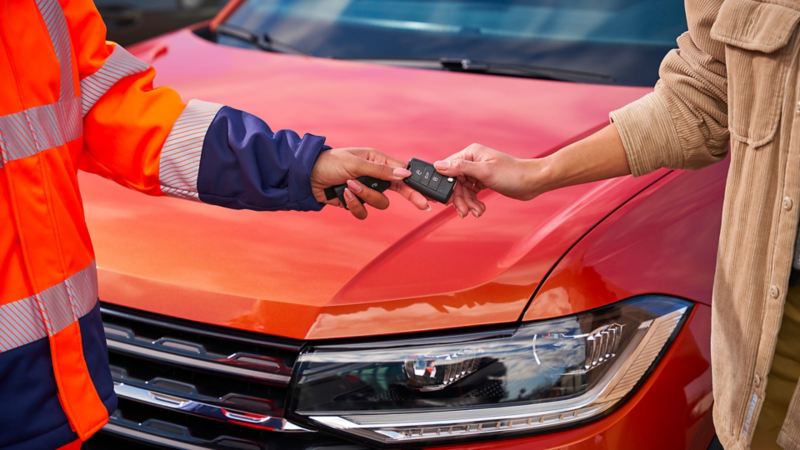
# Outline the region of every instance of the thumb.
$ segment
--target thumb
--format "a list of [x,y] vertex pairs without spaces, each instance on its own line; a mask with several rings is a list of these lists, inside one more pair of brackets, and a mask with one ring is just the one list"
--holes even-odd
[[464,159],[454,159],[450,160],[437,161],[433,164],[437,171],[444,175],[453,177],[462,175],[472,177],[482,182],[487,172],[485,163],[469,161]]
[[378,163],[364,159],[359,159],[357,163],[352,171],[356,177],[363,176],[367,176],[388,181],[402,180],[410,176],[412,174],[406,168],[394,167],[384,164]]

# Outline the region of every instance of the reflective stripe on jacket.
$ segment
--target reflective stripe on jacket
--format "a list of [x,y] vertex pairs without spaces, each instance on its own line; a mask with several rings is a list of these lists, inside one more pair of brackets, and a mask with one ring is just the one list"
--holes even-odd
[[318,210],[322,207],[311,195],[309,175],[319,153],[324,149],[324,138],[285,131],[273,133],[264,122],[242,111],[194,99],[185,104],[174,90],[153,87],[154,70],[117,45],[105,42],[105,28],[91,0],[0,0],[0,225],[0,406],[0,449],[54,449],[78,439],[85,440],[105,424],[116,406],[98,307],[94,255],[84,221],[76,173],[79,168],[111,178],[124,185],[151,195],[170,195],[234,208]]

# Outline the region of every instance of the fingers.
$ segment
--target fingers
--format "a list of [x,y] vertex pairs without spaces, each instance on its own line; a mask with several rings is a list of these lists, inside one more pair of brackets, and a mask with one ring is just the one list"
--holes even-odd
[[348,180],[346,183],[349,191],[350,191],[372,207],[383,210],[389,207],[389,199],[383,194],[367,187],[357,180]]
[[465,190],[459,182],[454,188],[452,199],[453,204],[456,211],[462,219],[468,215],[470,209],[467,203],[465,197]]
[[465,188],[472,192],[477,193],[486,188],[482,183],[481,183],[471,178],[459,177],[459,180]]
[[489,172],[486,163],[470,161],[465,159],[447,159],[449,160],[437,161],[434,164],[437,171],[447,176],[466,176],[474,178],[480,181],[484,180],[488,176]]
[[[354,217],[360,220],[366,219],[368,215],[367,204],[377,209],[387,209],[389,205],[389,200],[384,194],[369,188],[356,180],[348,180],[344,195],[345,205]],[[470,214],[477,218],[483,215],[486,209],[486,205],[477,198],[477,192],[467,188],[463,183],[457,183],[452,198],[452,202],[459,216],[463,218]],[[399,181],[392,185],[391,189],[396,191],[416,207],[421,210],[430,211],[432,208],[427,198],[412,188]],[[338,200],[330,203],[339,203]],[[365,202],[363,205],[359,198]]]
[[397,192],[420,210],[428,211],[432,209],[426,197],[409,186],[402,182],[394,182],[391,189]]
[[[405,163],[387,156],[375,150],[364,148],[353,148],[339,150],[342,171],[334,175],[347,177],[347,188],[344,192],[344,204],[357,219],[366,219],[368,212],[365,204],[378,209],[386,209],[389,205],[389,199],[382,193],[369,188],[355,178],[367,176],[392,182],[391,189],[396,191],[417,208],[421,210],[432,210],[429,199],[401,181],[412,175],[405,167]],[[468,152],[469,148],[443,161],[437,161],[434,166],[441,174],[459,178],[452,200],[455,209],[462,218],[470,214],[476,217],[483,215],[486,209],[485,204],[478,199],[477,194],[487,185],[491,185],[491,163],[477,160]],[[332,176],[333,180],[328,182],[335,182],[336,176]]]
[[484,214],[486,208],[485,204],[477,199],[476,193],[466,189],[463,189],[465,202],[473,216],[477,218]]
[[399,167],[405,169],[408,165],[408,161],[401,161],[386,154],[372,148],[346,148],[338,150],[345,150],[351,154],[357,156],[363,160],[373,162],[373,163],[386,165],[394,168]]
[[475,182],[472,178],[463,177],[459,177],[459,185],[462,187],[464,200],[470,211],[475,217],[479,217],[484,213],[486,208],[484,203],[477,199],[477,195],[480,191],[479,183]]
[[354,217],[360,220],[365,220],[368,214],[365,207],[347,187],[343,194],[347,208]]
[[368,212],[365,206],[359,199],[359,198],[374,208],[383,210],[389,207],[389,199],[381,193],[367,187],[356,180],[349,180],[346,182],[347,186],[343,193],[345,205],[352,215],[359,220],[363,220],[367,218]]
[[477,218],[482,216],[486,212],[486,207],[484,203],[477,199],[477,195],[480,190],[473,185],[471,186],[469,181],[460,178],[454,189],[452,200],[454,207],[461,218],[463,218],[470,214]]
[[361,157],[373,162],[381,164],[385,164],[394,167],[407,168],[409,162],[399,160],[383,153],[377,150],[371,149],[363,149],[360,153]]
[[375,162],[360,158],[356,160],[355,166],[351,172],[355,175],[353,178],[360,176],[368,176],[389,181],[398,181],[411,176],[411,172],[403,167],[393,167],[389,165]]
[[407,161],[402,161],[392,157],[372,148],[345,148],[339,150],[344,150],[365,160],[379,164],[388,165],[395,168],[407,168]]

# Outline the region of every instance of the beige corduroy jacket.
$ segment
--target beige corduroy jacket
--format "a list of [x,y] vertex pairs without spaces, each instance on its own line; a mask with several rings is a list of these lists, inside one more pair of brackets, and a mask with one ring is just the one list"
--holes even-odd
[[[713,300],[712,357],[715,407],[714,416],[717,432],[726,449],[748,449],[763,400],[785,302],[800,208],[800,30],[800,0],[685,0],[689,31],[678,38],[678,48],[667,55],[660,68],[660,79],[653,93],[611,114],[621,134],[631,170],[637,176],[661,167],[696,168],[722,160],[730,150],[731,161],[726,190]],[[800,449],[800,390],[796,390],[778,442],[786,449]]]

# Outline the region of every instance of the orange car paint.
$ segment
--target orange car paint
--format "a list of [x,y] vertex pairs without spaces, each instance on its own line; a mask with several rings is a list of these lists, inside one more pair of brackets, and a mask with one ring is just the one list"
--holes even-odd
[[[395,195],[390,210],[373,214],[365,224],[352,220],[345,211],[329,208],[319,214],[230,211],[184,201],[145,197],[89,175],[82,178],[86,207],[101,270],[101,297],[111,302],[205,322],[288,337],[313,339],[407,332],[515,321],[520,315],[534,289],[555,260],[610,210],[606,197],[620,204],[657,178],[656,174],[647,177],[615,180],[566,189],[544,195],[536,202],[522,203],[491,195],[484,196],[490,211],[482,220],[459,220],[452,209],[437,205],[432,213],[421,213]],[[370,145],[402,158],[418,156],[432,161],[476,141],[523,155],[542,154],[607,121],[607,112],[645,93],[645,89],[586,85],[409,69],[263,53],[214,45],[185,30],[169,38],[167,52],[157,60],[158,83],[176,86],[186,98],[199,97],[255,112],[276,128],[289,127],[328,136],[329,145]],[[375,320],[390,313],[392,321]],[[126,240],[117,239],[124,229]]]
[[[431,213],[421,213],[394,194],[390,210],[372,213],[366,222],[355,221],[343,210],[328,208],[321,213],[231,211],[179,200],[145,197],[88,174],[81,178],[87,214],[100,266],[101,296],[107,302],[195,321],[290,338],[315,340],[406,333],[533,320],[584,311],[637,294],[658,292],[689,298],[697,303],[679,336],[645,383],[622,407],[603,419],[567,430],[446,447],[461,450],[588,449],[705,450],[713,434],[709,361],[710,293],[725,165],[690,173],[661,171],[641,178],[623,178],[560,190],[523,203],[484,193],[489,212],[482,219],[459,219],[452,209],[438,204]],[[402,158],[439,159],[475,141],[522,156],[543,155],[607,123],[607,112],[645,94],[648,89],[579,84],[421,70],[275,54],[218,46],[185,30],[137,47],[139,55],[156,63],[159,83],[177,87],[184,96],[226,103],[259,114],[275,128],[286,127],[326,135],[331,146],[372,146]]]

